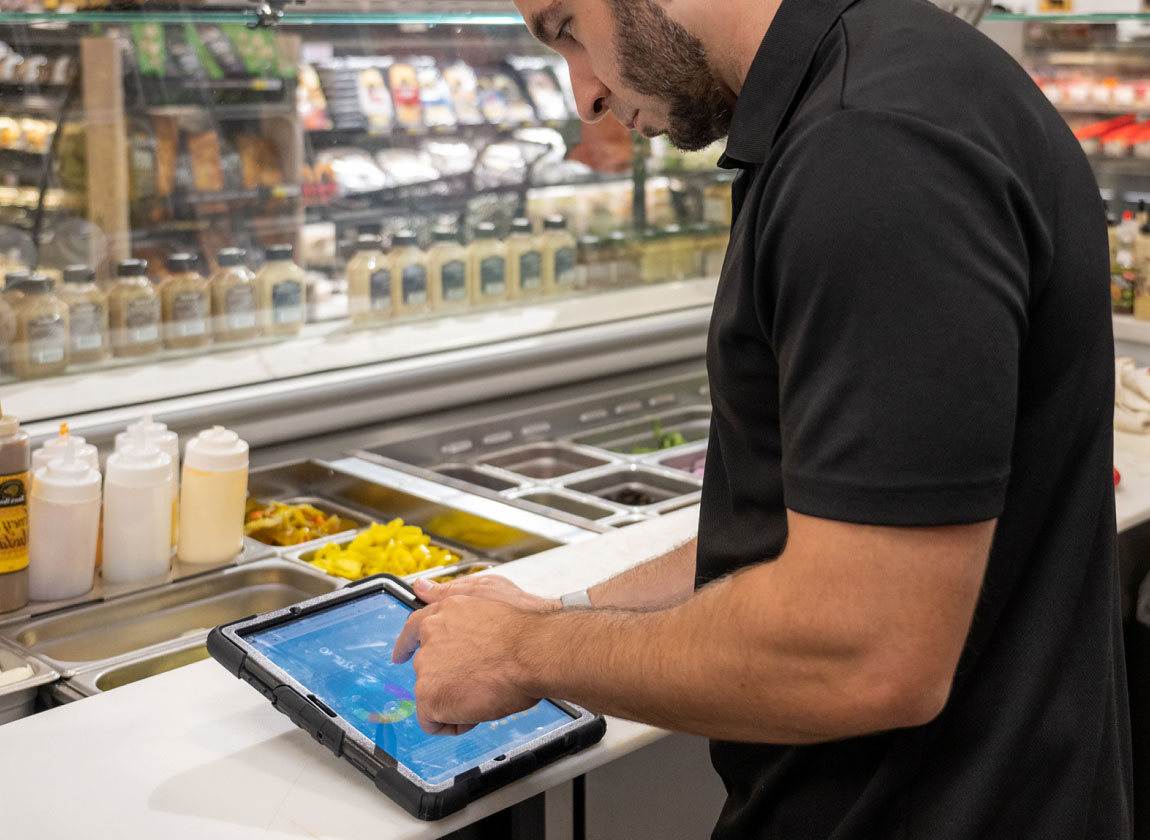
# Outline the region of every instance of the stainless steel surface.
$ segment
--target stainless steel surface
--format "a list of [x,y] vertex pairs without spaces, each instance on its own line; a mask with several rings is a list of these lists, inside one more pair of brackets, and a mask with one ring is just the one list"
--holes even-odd
[[290,605],[338,587],[335,581],[321,572],[272,559],[226,569],[159,588],[33,620],[0,627],[1,636],[46,662],[64,676],[71,676],[95,663],[115,661],[140,651],[170,647],[186,639],[202,641],[211,628],[228,621]]
[[29,575],[27,567],[14,571],[0,574],[0,616],[20,610],[27,604],[29,592]]
[[206,645],[201,642],[132,659],[116,664],[102,666],[82,671],[60,683],[63,692],[57,692],[58,699],[68,701],[96,695],[143,679],[200,661],[209,657]]
[[605,465],[610,461],[572,447],[559,444],[537,444],[520,447],[504,452],[483,457],[479,462],[481,465],[499,468],[532,479],[553,479],[584,470]]
[[22,667],[31,667],[32,674],[25,679],[0,687],[0,725],[32,714],[35,709],[36,697],[42,686],[50,685],[58,680],[60,674],[39,659],[0,642],[0,671],[7,671]]
[[417,579],[426,578],[438,579],[445,577],[461,577],[497,567],[501,564],[491,561],[472,561],[431,569],[404,577],[405,581],[412,582]]
[[540,489],[515,497],[522,501],[531,502],[542,507],[564,512],[574,516],[596,521],[605,519],[621,512],[618,508],[600,504],[590,500],[583,500],[574,495],[547,489]]
[[[654,434],[655,423],[659,423],[663,434],[679,432],[688,444],[708,437],[711,411],[709,407],[697,407],[678,411],[650,414],[633,422],[611,426],[593,433],[574,437],[574,442],[585,446],[596,447],[623,455],[649,454],[660,449],[660,438]],[[635,452],[639,448],[647,452]]]
[[468,484],[498,492],[518,487],[523,482],[497,475],[490,471],[486,471],[464,464],[445,464],[435,467],[433,471],[439,474]]
[[[696,481],[683,478],[676,478],[636,465],[621,469],[614,469],[590,478],[563,485],[567,490],[597,497],[624,507],[648,507],[690,496],[699,492],[700,484]],[[620,497],[621,494],[640,494],[651,500],[646,502],[632,502]]]
[[665,452],[661,452],[650,458],[649,461],[665,469],[680,471],[701,479],[701,476],[695,474],[693,470],[694,466],[701,461],[705,461],[707,449],[706,443],[688,448],[686,447],[676,448],[683,454],[668,456]]

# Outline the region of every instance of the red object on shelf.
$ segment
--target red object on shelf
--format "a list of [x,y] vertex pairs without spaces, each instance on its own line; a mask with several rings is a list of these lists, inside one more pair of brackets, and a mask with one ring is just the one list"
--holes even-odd
[[1091,124],[1075,131],[1076,138],[1080,140],[1093,139],[1133,124],[1137,118],[1131,113],[1108,120]]
[[1114,484],[1116,487],[1119,483],[1121,478],[1118,470],[1114,466],[1113,470],[1114,474]]

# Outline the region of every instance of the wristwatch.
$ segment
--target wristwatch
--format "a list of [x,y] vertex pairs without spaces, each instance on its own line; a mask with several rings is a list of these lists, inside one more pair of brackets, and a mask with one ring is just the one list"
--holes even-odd
[[564,609],[573,608],[589,608],[593,606],[590,599],[588,591],[585,589],[562,595],[560,599]]

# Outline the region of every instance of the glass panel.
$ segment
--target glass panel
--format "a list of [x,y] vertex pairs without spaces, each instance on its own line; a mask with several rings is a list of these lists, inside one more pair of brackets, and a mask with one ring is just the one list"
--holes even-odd
[[[397,324],[422,323],[448,337],[478,314],[550,306],[551,313],[517,329],[546,331],[566,302],[645,285],[718,276],[729,224],[729,173],[715,167],[720,147],[689,155],[630,134],[611,117],[592,127],[580,124],[564,62],[535,43],[511,8],[453,11],[413,4],[402,13],[357,14],[289,9],[278,28],[250,28],[251,12],[11,12],[0,14],[0,272],[8,276],[0,313],[4,381],[91,374],[118,367],[157,371],[168,396],[402,356],[410,341],[390,338]],[[113,389],[100,399],[109,406],[142,399]],[[0,398],[38,396],[40,392],[0,385]],[[192,364],[220,352],[233,354],[210,369]],[[503,339],[499,331],[467,342]],[[621,317],[604,305],[602,319]]]

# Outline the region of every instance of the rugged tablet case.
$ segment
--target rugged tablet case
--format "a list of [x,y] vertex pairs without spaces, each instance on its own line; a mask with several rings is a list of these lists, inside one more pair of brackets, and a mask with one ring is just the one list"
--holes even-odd
[[[457,775],[446,789],[434,792],[423,789],[399,772],[396,760],[386,754],[366,756],[356,744],[351,751],[344,748],[345,732],[336,721],[337,715],[314,695],[303,696],[291,686],[282,683],[254,662],[248,663],[246,652],[223,634],[224,628],[250,621],[255,615],[213,628],[206,641],[209,654],[235,676],[251,685],[280,711],[336,755],[344,758],[371,779],[377,788],[414,816],[423,820],[437,820],[454,813],[481,796],[522,778],[539,768],[597,743],[605,735],[606,725],[603,716],[597,716],[586,724],[530,752],[505,761],[485,773],[478,767]],[[352,594],[356,587],[385,579],[414,595],[408,584],[393,576],[384,574],[361,579],[335,592]],[[344,599],[326,598],[321,605],[291,611],[301,616]],[[551,700],[555,705],[577,716],[580,710],[562,701]]]

